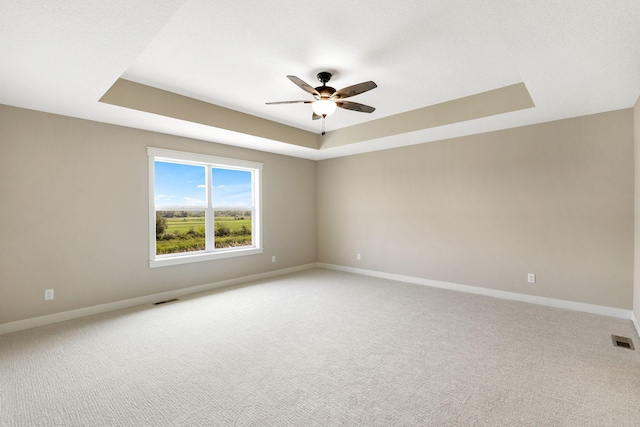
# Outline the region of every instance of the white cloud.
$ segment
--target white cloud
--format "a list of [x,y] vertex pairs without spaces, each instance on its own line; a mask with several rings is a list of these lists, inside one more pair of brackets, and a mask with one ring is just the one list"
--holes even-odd
[[203,200],[195,198],[187,197],[182,198],[186,201],[188,206],[204,206],[205,204],[205,200]]
[[206,188],[206,185],[202,184],[201,184],[196,187],[198,188]]

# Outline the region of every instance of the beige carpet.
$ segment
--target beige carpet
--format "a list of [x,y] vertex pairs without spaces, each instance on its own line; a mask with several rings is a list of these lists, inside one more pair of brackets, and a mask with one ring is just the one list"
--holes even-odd
[[633,337],[637,349],[640,344],[630,321],[626,321],[319,269],[315,269],[245,286],[211,293],[160,306],[145,306],[0,336],[0,426],[530,426],[640,426],[640,352],[612,347],[610,334]]

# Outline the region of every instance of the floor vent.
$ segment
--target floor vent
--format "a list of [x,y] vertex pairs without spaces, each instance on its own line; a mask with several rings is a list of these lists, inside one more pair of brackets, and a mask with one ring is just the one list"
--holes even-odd
[[157,306],[160,305],[177,301],[179,301],[179,299],[175,298],[174,299],[164,300],[166,301],[161,301],[153,303],[153,305]]
[[633,342],[630,338],[612,335],[612,337],[613,345],[617,347],[627,348],[628,349],[635,350],[634,347]]

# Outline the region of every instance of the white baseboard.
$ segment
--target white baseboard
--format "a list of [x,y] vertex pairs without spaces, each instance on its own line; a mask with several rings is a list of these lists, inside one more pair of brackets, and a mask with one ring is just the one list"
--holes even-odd
[[631,319],[635,327],[638,338],[640,338],[640,324],[634,312],[632,311],[631,315],[632,317]]
[[[551,307],[602,315],[628,320],[634,319],[632,311],[618,308],[583,303],[537,296],[510,292],[433,280],[410,276],[401,275],[357,268],[343,266],[323,263],[317,263],[318,267],[364,275],[398,281],[445,289],[476,294],[546,306]],[[640,330],[636,319],[635,326],[640,335]]]
[[220,281],[183,289],[175,290],[109,303],[72,310],[38,317],[0,324],[0,335],[13,332],[93,315],[136,306],[153,303],[198,293],[241,284],[249,282],[283,275],[317,267],[316,262],[304,265]]
[[512,300],[552,307],[613,317],[632,321],[640,338],[640,325],[633,311],[610,307],[536,296],[458,284],[402,275],[317,262],[289,268],[215,282],[188,288],[149,295],[136,298],[67,311],[38,317],[0,324],[0,335],[4,334],[88,316],[180,297],[184,296],[269,278],[318,267],[415,284]]

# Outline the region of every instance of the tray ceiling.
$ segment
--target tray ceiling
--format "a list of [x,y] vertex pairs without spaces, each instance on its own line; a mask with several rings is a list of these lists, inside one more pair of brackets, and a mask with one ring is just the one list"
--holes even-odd
[[[2,56],[0,103],[54,113],[312,159],[321,159],[429,141],[632,107],[640,92],[640,1],[618,1],[467,2],[406,1],[280,1],[276,3],[149,0],[129,2],[115,0],[110,2],[1,2],[0,52]],[[268,102],[311,98],[285,77],[292,74],[317,87],[316,73],[325,70],[335,73],[329,85],[340,88],[371,79],[379,87],[351,99],[377,108],[372,115],[340,109],[326,120],[327,135],[320,137],[321,122],[312,120],[309,104],[264,105]],[[189,105],[189,109],[171,110],[177,99]]]

